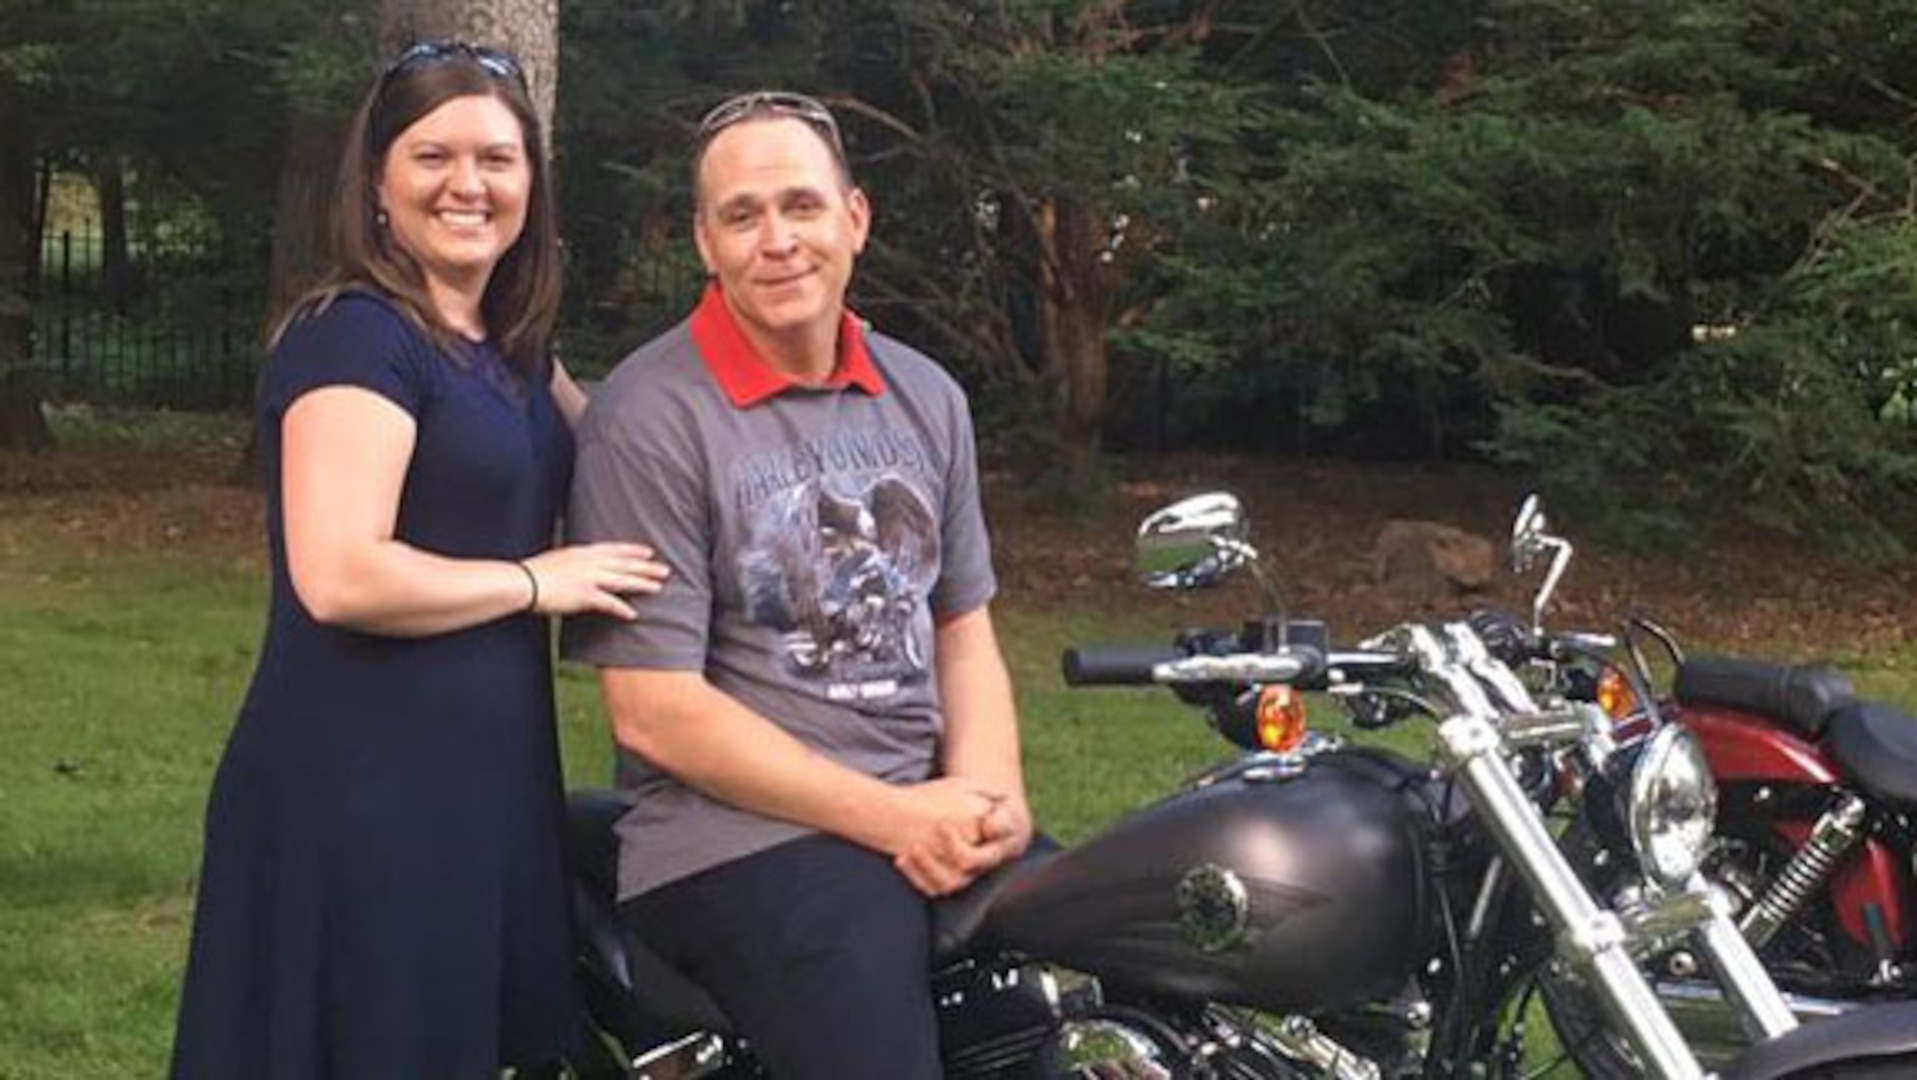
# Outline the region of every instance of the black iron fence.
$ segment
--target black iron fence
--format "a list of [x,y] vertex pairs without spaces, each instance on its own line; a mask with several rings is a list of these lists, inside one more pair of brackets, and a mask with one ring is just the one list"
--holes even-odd
[[207,239],[190,235],[145,239],[123,252],[110,252],[96,224],[84,221],[74,227],[50,229],[44,239],[33,301],[33,365],[49,400],[199,410],[245,408],[251,404],[261,354],[259,281],[264,274],[250,267],[238,268]]

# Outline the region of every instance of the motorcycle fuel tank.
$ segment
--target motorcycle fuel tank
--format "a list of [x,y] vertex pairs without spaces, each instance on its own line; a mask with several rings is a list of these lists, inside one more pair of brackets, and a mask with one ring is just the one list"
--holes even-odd
[[1431,952],[1431,889],[1420,839],[1431,826],[1407,788],[1418,783],[1415,766],[1376,753],[1340,752],[1316,756],[1300,771],[1247,769],[1148,807],[1012,883],[994,902],[983,933],[994,944],[1093,975],[1113,989],[1277,1010],[1315,1012],[1393,993]]

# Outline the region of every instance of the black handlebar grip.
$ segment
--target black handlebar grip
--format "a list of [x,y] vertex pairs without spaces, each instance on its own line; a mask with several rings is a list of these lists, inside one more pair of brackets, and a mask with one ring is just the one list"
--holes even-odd
[[1075,686],[1098,685],[1143,685],[1152,683],[1152,668],[1158,664],[1183,659],[1186,654],[1174,646],[1163,644],[1147,645],[1107,645],[1071,647],[1062,656],[1062,670],[1066,684]]
[[1502,609],[1480,609],[1468,614],[1467,623],[1479,636],[1493,657],[1510,664],[1520,664],[1543,654],[1528,624],[1518,614]]

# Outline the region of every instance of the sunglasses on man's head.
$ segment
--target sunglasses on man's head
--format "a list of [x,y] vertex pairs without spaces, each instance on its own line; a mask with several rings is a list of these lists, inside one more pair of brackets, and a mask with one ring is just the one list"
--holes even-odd
[[825,135],[833,148],[842,152],[842,141],[836,119],[822,103],[806,95],[779,91],[754,91],[728,99],[707,112],[698,125],[696,139],[703,146],[721,131],[743,120],[757,116],[791,117],[808,123]]
[[458,59],[467,59],[496,77],[518,84],[523,89],[527,84],[525,73],[519,63],[511,54],[495,48],[453,40],[418,42],[402,52],[383,73],[382,80],[389,80],[401,73]]

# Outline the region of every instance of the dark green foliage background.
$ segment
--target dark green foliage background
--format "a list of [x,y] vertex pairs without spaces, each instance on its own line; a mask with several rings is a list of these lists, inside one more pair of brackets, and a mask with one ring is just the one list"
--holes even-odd
[[[837,107],[879,222],[854,298],[863,314],[945,359],[970,385],[1000,446],[1045,448],[1063,378],[1041,358],[1035,297],[1046,256],[1033,227],[1044,205],[1089,205],[1109,227],[1111,390],[1104,446],[1125,451],[1192,449],[1377,459],[1489,459],[1523,469],[1601,526],[1653,541],[1683,537],[1706,519],[1747,523],[1888,557],[1904,553],[1913,467],[1913,114],[1917,112],[1917,5],[1908,0],[1642,0],[1306,1],[824,0],[802,3],[567,0],[556,147],[570,263],[564,354],[589,374],[682,314],[700,283],[688,242],[683,149],[701,109],[736,89],[778,84],[820,93]],[[235,278],[264,281],[281,133],[291,110],[339,111],[374,67],[365,0],[321,8],[279,0],[0,0],[0,75],[32,101],[36,152],[58,168],[83,172],[108,153],[129,161],[145,227],[210,218]]]

